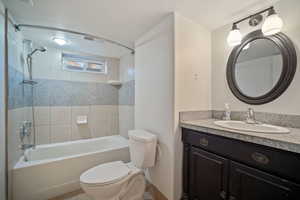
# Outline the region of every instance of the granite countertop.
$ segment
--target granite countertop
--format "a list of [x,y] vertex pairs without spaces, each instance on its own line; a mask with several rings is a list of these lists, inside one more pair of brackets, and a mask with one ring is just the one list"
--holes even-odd
[[291,131],[290,133],[280,134],[260,133],[234,130],[221,127],[214,124],[214,121],[218,121],[215,119],[202,119],[204,120],[186,121],[181,121],[180,123],[181,127],[197,131],[201,131],[203,132],[221,136],[225,137],[258,144],[271,147],[296,153],[300,153],[300,129],[292,128],[287,128]]

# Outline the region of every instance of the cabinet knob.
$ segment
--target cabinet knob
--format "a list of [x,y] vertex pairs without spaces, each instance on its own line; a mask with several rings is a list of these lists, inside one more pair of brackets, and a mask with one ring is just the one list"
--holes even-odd
[[253,160],[257,162],[257,163],[264,164],[264,165],[269,163],[269,158],[265,155],[261,153],[255,152],[251,154],[251,156]]
[[209,143],[207,139],[205,138],[200,138],[200,142],[199,140],[201,146],[206,146],[204,147],[208,146],[208,142]]
[[237,199],[233,196],[231,196],[230,195],[229,200],[235,200]]
[[223,199],[226,199],[226,192],[225,191],[221,191],[220,193],[220,197]]

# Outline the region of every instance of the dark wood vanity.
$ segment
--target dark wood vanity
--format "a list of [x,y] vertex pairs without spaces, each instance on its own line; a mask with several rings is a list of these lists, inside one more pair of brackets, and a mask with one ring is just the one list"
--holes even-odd
[[183,193],[182,200],[219,200],[223,199],[228,200],[300,200],[300,155],[296,153],[286,151],[265,146],[224,137],[194,130],[182,128],[182,139],[184,144],[183,167]]

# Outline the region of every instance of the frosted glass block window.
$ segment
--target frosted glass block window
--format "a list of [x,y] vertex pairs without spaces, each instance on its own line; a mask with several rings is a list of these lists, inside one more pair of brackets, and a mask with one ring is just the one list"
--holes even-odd
[[105,59],[94,58],[89,56],[89,57],[80,56],[71,54],[62,53],[62,62],[63,70],[67,71],[78,72],[97,73],[103,74],[107,74],[107,63]]

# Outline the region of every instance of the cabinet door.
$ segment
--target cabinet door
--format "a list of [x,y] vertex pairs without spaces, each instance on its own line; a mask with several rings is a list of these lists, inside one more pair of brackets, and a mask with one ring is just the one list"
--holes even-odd
[[300,192],[299,194],[300,189],[299,185],[293,183],[275,176],[266,173],[256,169],[251,168],[235,162],[231,162],[230,171],[230,187],[229,191],[230,195],[230,200],[269,200],[267,199],[274,200],[294,200],[299,199]]
[[228,160],[214,154],[195,148],[191,148],[190,159],[190,172],[189,176],[190,178],[190,182],[189,186],[190,192],[189,199],[196,200],[215,200],[226,199],[226,193],[228,173]]

